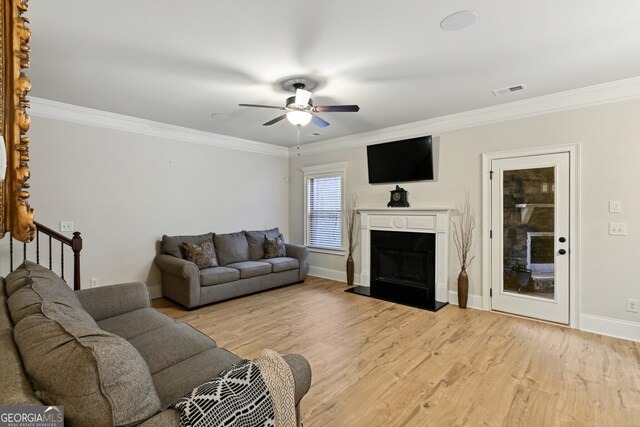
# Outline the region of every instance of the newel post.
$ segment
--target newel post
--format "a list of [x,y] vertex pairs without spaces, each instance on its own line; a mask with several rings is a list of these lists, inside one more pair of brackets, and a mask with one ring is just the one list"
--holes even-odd
[[82,249],[82,239],[79,232],[74,232],[71,241],[71,245],[74,255],[74,290],[81,290],[80,264],[80,253]]

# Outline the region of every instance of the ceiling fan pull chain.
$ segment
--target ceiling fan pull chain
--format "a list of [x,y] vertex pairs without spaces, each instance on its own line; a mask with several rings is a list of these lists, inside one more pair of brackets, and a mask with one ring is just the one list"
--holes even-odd
[[300,154],[300,135],[301,125],[297,125],[297,148],[296,146],[297,151],[297,155],[299,158]]

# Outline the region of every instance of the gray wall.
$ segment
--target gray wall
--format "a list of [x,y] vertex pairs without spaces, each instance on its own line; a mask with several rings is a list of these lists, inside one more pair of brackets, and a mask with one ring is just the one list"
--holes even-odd
[[[99,278],[101,285],[138,280],[148,281],[152,287],[160,284],[159,273],[153,263],[157,242],[163,234],[193,234],[279,227],[288,237],[288,185],[283,181],[288,172],[288,159],[284,156],[263,155],[103,128],[37,117],[33,117],[29,135],[31,139],[31,205],[35,210],[35,220],[58,230],[60,220],[72,220],[83,237],[82,273],[83,287],[89,286],[91,278]],[[8,270],[7,239],[0,241],[0,267],[3,273]]]
[[[408,190],[411,206],[448,205],[453,207],[463,198],[464,190],[468,190],[480,225],[482,209],[481,158],[483,153],[534,147],[579,143],[581,147],[580,217],[581,229],[581,258],[579,284],[581,313],[632,322],[637,331],[640,315],[625,311],[626,297],[640,299],[640,284],[635,272],[640,244],[640,200],[637,187],[640,182],[640,99],[542,115],[435,134],[439,139],[439,176],[437,181],[402,184]],[[290,199],[290,227],[292,239],[299,242],[303,240],[303,199],[301,167],[341,161],[348,162],[346,194],[357,194],[361,205],[385,207],[393,185],[369,185],[367,179],[366,150],[364,146],[323,152],[316,146],[313,153],[292,158],[290,165],[291,188]],[[310,258],[315,271],[337,277],[344,274],[344,256],[313,253]],[[476,257],[469,270],[471,295],[479,296],[482,292],[481,227],[477,227],[472,254]],[[628,222],[628,237],[613,237],[608,235],[607,222]],[[458,271],[454,249],[452,244],[449,280],[450,290],[454,290]],[[608,200],[622,200],[623,213],[608,214]],[[359,247],[356,256],[356,272],[360,272]]]

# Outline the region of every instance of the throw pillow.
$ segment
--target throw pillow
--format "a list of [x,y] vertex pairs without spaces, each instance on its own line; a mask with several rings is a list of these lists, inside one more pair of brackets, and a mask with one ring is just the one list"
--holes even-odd
[[172,236],[163,235],[162,240],[162,253],[171,255],[181,259],[185,259],[183,251],[181,249],[183,243],[197,244],[205,240],[213,240],[213,232],[200,235],[194,235]]
[[199,269],[203,269],[211,267],[217,267],[218,263],[212,240],[205,240],[198,244],[183,243],[182,247],[185,254],[185,258],[189,261],[194,263]]
[[266,259],[286,256],[286,251],[284,239],[283,235],[279,234],[275,239],[271,239],[267,236],[265,236],[265,247],[264,245],[265,257]]
[[280,234],[279,227],[274,228],[269,230],[255,230],[246,232],[246,239],[249,245],[250,257],[251,261],[256,261],[260,259],[264,258],[264,248],[265,236],[274,239]]

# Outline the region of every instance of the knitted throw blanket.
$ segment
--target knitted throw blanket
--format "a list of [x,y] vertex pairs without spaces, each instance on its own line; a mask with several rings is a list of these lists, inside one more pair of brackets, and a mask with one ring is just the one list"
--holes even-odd
[[175,406],[181,413],[180,423],[181,427],[213,427],[217,426],[232,427],[256,427],[260,426],[279,427],[296,427],[293,375],[288,365],[280,355],[272,350],[265,350],[253,361],[243,360],[224,370],[218,377],[197,387],[190,393],[178,401]]

